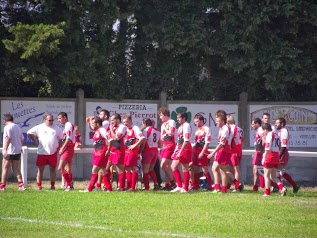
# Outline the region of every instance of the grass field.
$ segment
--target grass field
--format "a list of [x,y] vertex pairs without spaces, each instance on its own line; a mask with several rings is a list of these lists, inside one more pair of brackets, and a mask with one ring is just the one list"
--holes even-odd
[[271,197],[262,197],[262,192],[253,193],[249,187],[242,193],[214,194],[205,191],[185,194],[175,194],[161,191],[157,192],[150,191],[124,192],[115,192],[109,193],[103,192],[79,193],[77,189],[84,189],[88,182],[76,183],[76,190],[69,192],[64,192],[59,188],[53,192],[45,188],[41,191],[34,190],[34,183],[30,184],[27,190],[22,192],[18,191],[16,184],[8,184],[6,191],[0,193],[0,237],[137,237],[276,237],[317,237],[317,188],[301,188],[297,195],[292,194],[291,188],[286,198],[274,193]]

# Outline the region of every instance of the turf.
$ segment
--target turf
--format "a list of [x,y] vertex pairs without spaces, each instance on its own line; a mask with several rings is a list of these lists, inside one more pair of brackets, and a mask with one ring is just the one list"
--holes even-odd
[[16,185],[9,184],[5,192],[0,192],[0,237],[129,237],[278,237],[317,237],[317,188],[301,188],[298,194],[294,195],[291,189],[286,197],[282,197],[277,194],[273,194],[269,197],[263,197],[261,192],[253,193],[249,187],[242,193],[214,194],[204,191],[185,194],[175,194],[161,191],[157,192],[152,191],[146,192],[140,190],[136,192],[101,192],[79,193],[77,188],[84,188],[84,185],[79,185],[74,191],[64,192],[61,188],[54,191],[46,189],[39,191],[35,190],[32,184],[23,192],[17,191]]

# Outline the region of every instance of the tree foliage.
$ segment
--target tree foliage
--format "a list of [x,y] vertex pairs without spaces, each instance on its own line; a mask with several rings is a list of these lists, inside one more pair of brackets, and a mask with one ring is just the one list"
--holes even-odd
[[[0,74],[0,82],[12,81],[17,87],[10,88],[9,95],[24,96],[73,97],[78,88],[84,89],[86,97],[93,97],[113,99],[129,98],[134,99],[158,99],[161,91],[167,91],[169,99],[206,100],[237,100],[240,93],[247,92],[250,100],[297,100],[302,101],[315,99],[317,95],[316,49],[317,31],[317,7],[312,1],[298,0],[265,1],[227,0],[220,1],[210,0],[193,1],[143,0],[139,1],[111,0],[82,1],[64,0],[22,0],[18,1],[8,0],[1,2],[0,49],[0,67],[4,69]],[[3,97],[8,95],[8,90],[2,90]],[[10,85],[1,83],[9,89]]]

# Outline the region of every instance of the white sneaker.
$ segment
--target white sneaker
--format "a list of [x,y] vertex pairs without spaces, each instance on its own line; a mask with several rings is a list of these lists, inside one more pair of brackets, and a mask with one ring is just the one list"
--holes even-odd
[[284,186],[283,188],[280,192],[281,197],[282,196],[286,196],[287,190]]
[[85,193],[92,192],[87,189],[84,190],[79,190],[79,192],[81,192]]
[[25,191],[27,189],[23,186],[21,186],[17,189],[20,191]]
[[181,187],[177,187],[172,190],[169,192],[179,192],[183,189]]
[[183,188],[182,188],[180,192],[181,193],[188,193],[188,191]]
[[71,187],[69,186],[68,186],[63,190],[66,192],[67,192],[71,191]]
[[5,191],[5,188],[0,188],[0,192],[3,191]]

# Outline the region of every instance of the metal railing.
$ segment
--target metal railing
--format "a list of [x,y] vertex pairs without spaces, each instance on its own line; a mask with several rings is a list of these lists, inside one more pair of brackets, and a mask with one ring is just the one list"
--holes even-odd
[[[27,186],[27,176],[28,158],[28,154],[36,154],[37,152],[37,148],[24,146],[22,147],[21,160],[21,170],[23,181],[25,186]],[[289,151],[290,156],[299,157],[317,158],[317,152],[296,151]],[[93,150],[93,148],[84,148],[76,150],[75,149],[75,154],[92,154]],[[254,150],[250,150],[246,149],[244,150],[243,151],[243,155],[252,155],[254,154]],[[2,147],[0,150],[1,154],[2,152]]]

